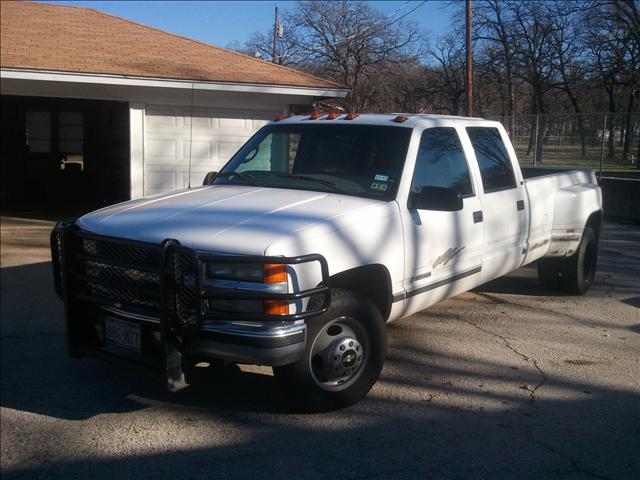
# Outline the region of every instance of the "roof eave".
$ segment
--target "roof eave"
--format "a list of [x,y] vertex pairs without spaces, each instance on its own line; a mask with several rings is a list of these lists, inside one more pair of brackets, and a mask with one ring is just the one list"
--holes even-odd
[[75,83],[148,87],[237,92],[258,93],[281,95],[296,95],[318,97],[343,98],[348,94],[349,90],[345,88],[321,87],[317,86],[306,87],[300,86],[221,82],[198,80],[172,79],[89,73],[54,71],[4,67],[0,69],[0,78],[23,80],[48,81]]

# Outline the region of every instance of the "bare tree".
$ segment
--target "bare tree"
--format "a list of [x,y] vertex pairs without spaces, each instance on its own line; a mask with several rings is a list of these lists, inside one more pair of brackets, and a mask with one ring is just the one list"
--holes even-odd
[[[304,64],[304,58],[295,46],[297,42],[295,39],[295,30],[288,25],[285,21],[281,21],[282,27],[282,36],[277,35],[276,48],[275,63],[286,66],[298,66]],[[259,57],[271,61],[274,35],[272,27],[271,32],[254,32],[248,41],[244,43],[243,50],[254,57],[257,53]]]
[[497,84],[506,88],[506,108],[504,114],[508,115],[510,119],[508,132],[513,136],[513,118],[515,111],[514,64],[514,56],[513,47],[515,34],[514,29],[514,21],[512,13],[509,9],[505,9],[503,3],[499,0],[486,0],[475,4],[474,11],[474,22],[475,28],[474,37],[476,41],[484,44],[484,61],[482,66],[493,75]]
[[551,39],[555,56],[553,60],[556,78],[555,88],[565,94],[569,100],[574,111],[577,115],[578,134],[581,140],[581,156],[586,157],[586,134],[582,115],[582,107],[577,91],[585,82],[588,70],[583,53],[585,46],[585,37],[579,21],[581,13],[587,10],[587,2],[555,2],[547,5],[553,27],[551,35]]
[[[590,60],[594,67],[595,79],[606,94],[608,102],[608,111],[613,113],[619,111],[619,103],[626,100],[626,113],[634,112],[636,95],[640,85],[640,49],[637,30],[638,16],[638,8],[634,1],[618,0],[611,0],[604,2],[597,2],[586,12],[584,22],[588,29],[587,43]],[[612,119],[608,124],[608,138],[607,143],[608,157],[612,158],[615,153],[615,142],[616,126]],[[623,156],[627,158],[630,148],[629,140],[623,140],[624,150]],[[631,125],[628,121],[626,126],[618,126],[629,134]]]
[[463,103],[463,98],[466,91],[465,82],[465,57],[464,42],[458,41],[455,35],[451,34],[437,41],[435,46],[428,49],[428,54],[435,60],[435,65],[428,69],[429,75],[426,79],[428,92],[441,101],[435,105],[437,110],[454,115],[460,114]]
[[344,100],[345,109],[352,111],[363,111],[371,107],[376,92],[364,87],[365,80],[373,75],[397,65],[413,61],[417,58],[419,42],[421,36],[416,26],[398,19],[389,19],[366,3],[345,1],[327,2],[313,0],[298,2],[294,10],[285,16],[287,22],[296,32],[296,42],[292,47],[305,57],[307,64],[318,69],[315,73],[321,74],[340,82],[350,88],[350,93]]

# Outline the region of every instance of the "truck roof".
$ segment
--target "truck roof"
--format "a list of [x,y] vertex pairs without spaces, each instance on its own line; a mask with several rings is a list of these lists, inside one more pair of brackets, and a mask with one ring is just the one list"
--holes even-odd
[[[459,124],[496,123],[494,122],[480,118],[446,115],[424,114],[397,113],[383,114],[358,114],[352,119],[348,120],[346,113],[332,114],[325,113],[312,115],[310,114],[292,116],[276,121],[283,124],[305,124],[309,123],[328,124],[343,123],[369,125],[380,125],[406,127],[414,127],[417,125],[432,126],[440,124],[444,125]],[[408,118],[402,122],[393,122],[400,115]]]

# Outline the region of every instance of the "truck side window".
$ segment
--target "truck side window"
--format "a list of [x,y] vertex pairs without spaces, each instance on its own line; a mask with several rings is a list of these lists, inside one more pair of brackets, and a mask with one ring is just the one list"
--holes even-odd
[[457,132],[454,128],[435,127],[424,130],[421,137],[411,188],[412,192],[419,193],[424,186],[430,186],[450,188],[455,190],[463,197],[473,196],[473,191],[468,167],[465,157]]
[[466,130],[473,146],[479,167],[485,193],[494,192],[507,189],[516,188],[516,182],[511,161],[498,129],[490,127],[467,127]]

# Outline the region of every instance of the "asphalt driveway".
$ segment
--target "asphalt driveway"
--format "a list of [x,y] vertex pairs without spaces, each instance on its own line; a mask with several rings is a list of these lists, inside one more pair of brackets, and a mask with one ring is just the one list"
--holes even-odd
[[231,367],[211,373],[202,383],[171,395],[149,378],[89,359],[73,360],[66,356],[62,306],[52,290],[48,241],[51,222],[2,218],[1,318],[0,463],[2,478],[212,478],[395,478],[459,479],[482,478],[640,479],[640,227],[607,224],[604,230],[596,285],[585,297],[559,296],[538,287],[533,268],[526,268],[389,326],[389,357],[380,380],[364,402],[335,413],[297,416],[282,411],[280,394],[268,368]]

